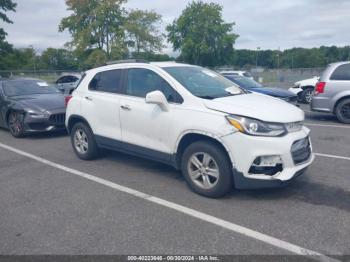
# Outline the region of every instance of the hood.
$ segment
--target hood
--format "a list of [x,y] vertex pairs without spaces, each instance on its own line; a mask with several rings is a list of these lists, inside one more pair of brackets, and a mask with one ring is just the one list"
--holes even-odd
[[294,96],[296,95],[287,90],[279,88],[269,87],[263,87],[261,88],[256,88],[250,89],[250,91],[258,93],[260,93],[276,97],[283,98]]
[[251,94],[246,94],[219,98],[212,100],[205,100],[204,103],[207,108],[214,110],[237,115],[249,117],[269,122],[288,123],[293,122],[304,121],[304,112],[300,109],[295,106],[288,103],[282,100],[272,97],[260,94],[249,93]]
[[20,103],[26,107],[36,111],[40,111],[41,112],[60,109],[64,109],[65,107],[65,103],[64,96],[61,94],[56,93],[58,94],[43,94],[37,95],[23,96],[19,96],[11,99]]

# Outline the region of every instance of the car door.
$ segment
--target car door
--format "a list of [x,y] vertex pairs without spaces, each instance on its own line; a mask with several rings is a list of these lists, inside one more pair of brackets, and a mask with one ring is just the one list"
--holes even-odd
[[[122,97],[120,103],[121,108],[120,112],[120,116],[122,131],[122,140],[127,149],[128,145],[131,150],[138,150],[138,153],[153,154],[157,157],[157,152],[171,154],[172,148],[168,141],[168,134],[173,125],[173,117],[172,110],[180,104],[182,99],[166,80],[157,73],[151,70],[143,68],[129,68],[127,74],[125,96]],[[164,111],[159,105],[145,103],[146,94],[157,90],[163,92],[169,102],[169,111]]]
[[120,106],[120,93],[122,89],[123,69],[115,69],[117,70],[112,70],[100,72],[95,75],[90,82],[88,88],[82,98],[82,115],[88,122],[97,138],[103,143],[109,143],[108,140],[121,140],[121,135],[119,114]]

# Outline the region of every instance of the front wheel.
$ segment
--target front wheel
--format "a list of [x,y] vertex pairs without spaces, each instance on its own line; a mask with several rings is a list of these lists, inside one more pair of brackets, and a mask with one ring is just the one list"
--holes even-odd
[[314,92],[313,89],[309,88],[305,90],[301,93],[300,97],[302,102],[308,104],[310,104],[312,100],[313,92]]
[[9,114],[8,121],[8,127],[12,136],[16,138],[20,138],[24,137],[24,135],[25,131],[23,122],[24,118],[24,115],[18,112],[12,112]]
[[228,193],[233,187],[233,180],[232,167],[230,161],[227,156],[225,151],[214,143],[200,141],[192,144],[186,149],[182,157],[182,161],[181,165],[183,174],[188,185],[193,191],[203,196],[215,198],[220,197]]
[[345,99],[338,104],[336,108],[335,113],[339,121],[346,124],[350,124],[350,97],[349,99]]
[[71,141],[73,148],[74,151],[79,158],[85,160],[91,160],[95,159],[98,155],[99,150],[93,134],[90,128],[85,123],[79,122],[74,125],[71,132]]

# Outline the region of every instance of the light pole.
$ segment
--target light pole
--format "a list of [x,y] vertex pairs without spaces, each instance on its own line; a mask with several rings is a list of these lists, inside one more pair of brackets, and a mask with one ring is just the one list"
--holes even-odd
[[262,48],[258,47],[257,47],[256,60],[256,69],[258,66],[258,58],[259,50]]
[[36,60],[35,62],[36,58],[35,50],[33,46],[33,45],[28,46],[33,50],[33,60],[34,72],[34,76],[36,76]]

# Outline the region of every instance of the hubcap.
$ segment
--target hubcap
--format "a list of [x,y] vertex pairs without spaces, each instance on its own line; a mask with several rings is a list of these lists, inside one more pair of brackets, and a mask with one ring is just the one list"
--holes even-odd
[[192,155],[189,159],[187,167],[189,176],[194,183],[201,188],[206,189],[210,189],[214,187],[218,183],[220,172],[219,174],[219,169],[217,164],[213,157],[211,157],[208,153],[200,152],[201,153],[196,153]]
[[341,112],[344,118],[345,117],[346,119],[350,119],[350,104],[346,104],[342,107]]
[[79,153],[84,154],[88,151],[88,141],[86,133],[81,129],[77,129],[74,135],[74,145],[76,149]]

